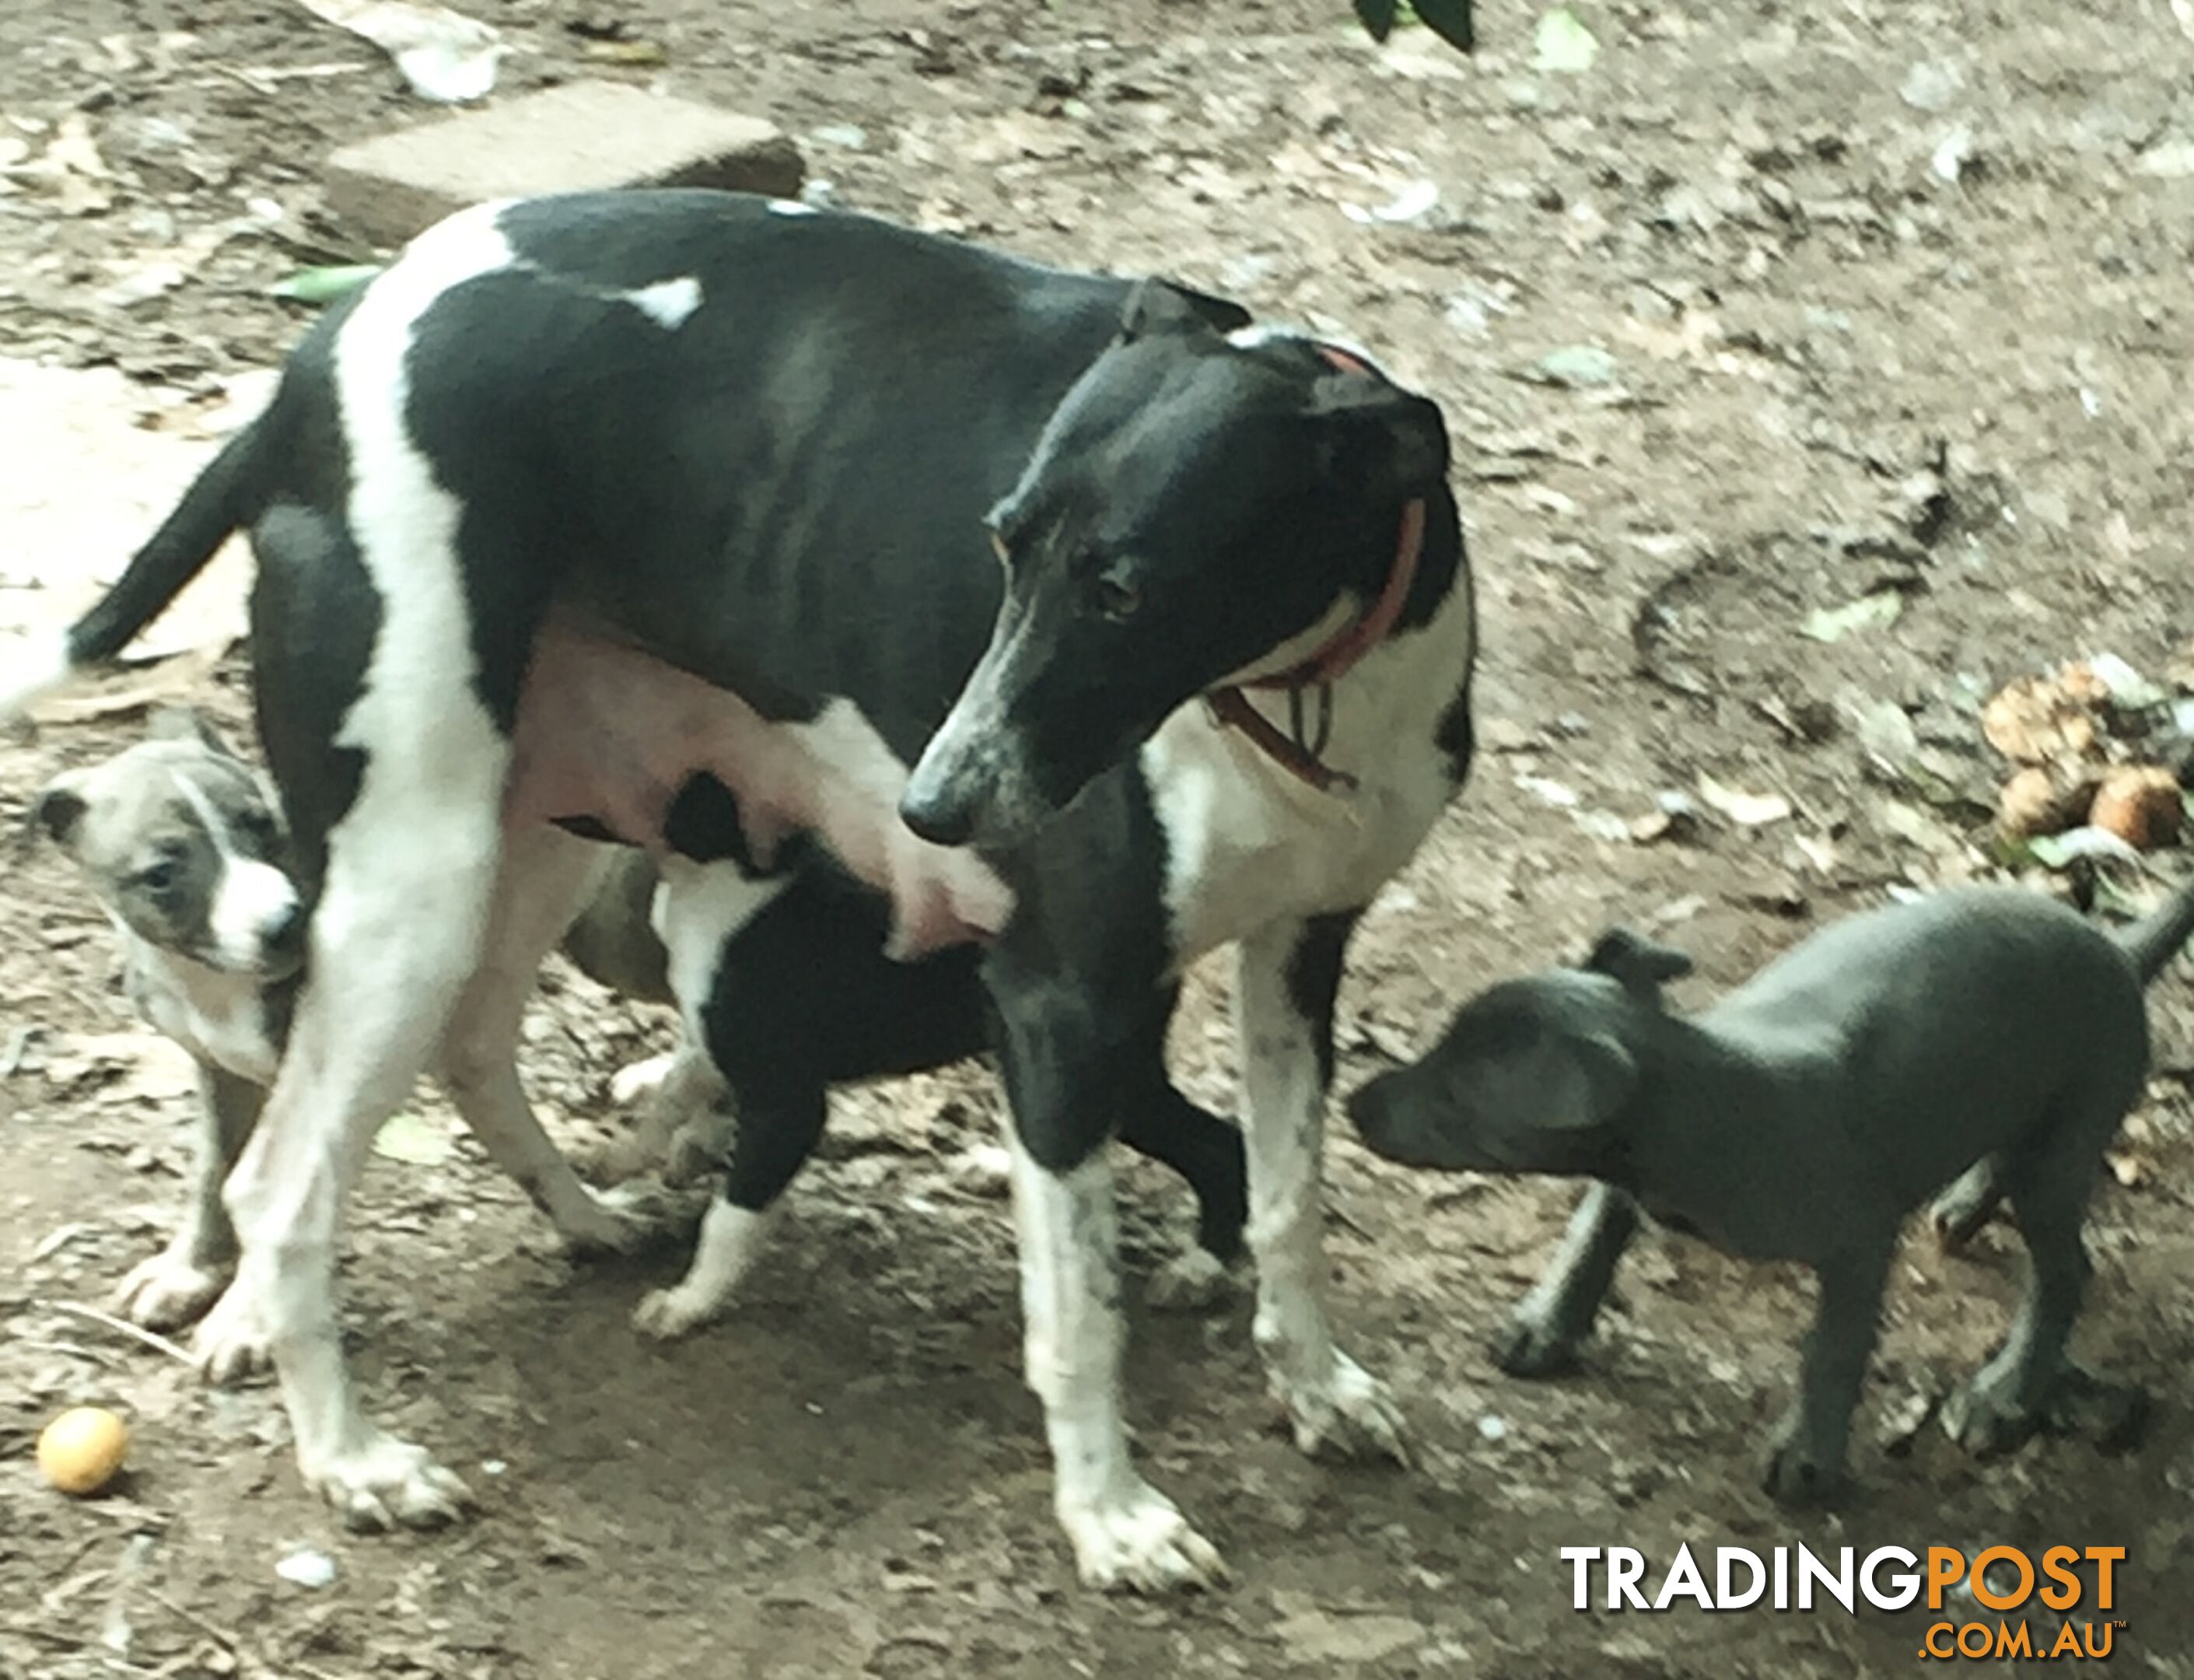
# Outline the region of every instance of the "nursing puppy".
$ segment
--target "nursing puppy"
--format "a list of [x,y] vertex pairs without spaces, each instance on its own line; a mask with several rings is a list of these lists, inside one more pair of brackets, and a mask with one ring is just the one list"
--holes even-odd
[[2030,1279],[2015,1322],[1995,1355],[1945,1406],[1944,1425],[1966,1447],[1986,1453],[2014,1447],[2044,1419],[2069,1374],[2065,1349],[2088,1275],[2080,1227],[2104,1147],[2142,1088],[2149,1055],[2143,989],[2194,929],[2194,881],[2150,918],[2113,936],[2053,900],[2015,888],[1964,888],[1851,918],[1813,935],[1703,1014],[1681,1018],[1663,1007],[1661,983],[1690,971],[1689,958],[1619,929],[1604,937],[1583,966],[1498,985],[1463,1007],[1438,1045],[1414,1066],[1377,1077],[1353,1095],[1349,1109],[1369,1148],[1407,1165],[1592,1177],[1556,1261],[1517,1312],[1498,1354],[1512,1374],[1541,1375],[1565,1366],[1588,1332],[1640,1211],[1743,1258],[1803,1262],[1816,1272],[1820,1296],[1795,1404],[1776,1440],[1765,1486],[1788,1504],[1823,1500],[1841,1482],[1850,1422],[1875,1338],[1881,1290],[1904,1217],[1939,1187],[1984,1157],[1995,1158],[2030,1253]]
[[[430,1067],[485,1142],[570,1175],[527,1109],[513,1060],[525,995],[585,887],[589,862],[568,824],[665,852],[677,803],[708,780],[732,794],[752,880],[715,906],[725,935],[790,889],[774,854],[804,831],[887,903],[897,956],[987,939],[979,982],[1012,1111],[1028,1380],[1043,1401],[1060,1518],[1089,1583],[1159,1588],[1214,1579],[1217,1551],[1134,1467],[1120,1401],[1123,1325],[1107,1145],[1136,1110],[1166,1113],[1165,1033],[1188,964],[1236,945],[1257,1336],[1270,1385],[1302,1447],[1399,1456],[1399,1417],[1381,1385],[1341,1349],[1325,1304],[1319,1159],[1335,995],[1350,929],[1461,787],[1470,755],[1471,592],[1441,411],[1353,350],[1302,334],[1252,330],[1239,307],[1160,281],[1067,272],[863,217],[707,192],[631,192],[487,204],[449,218],[315,324],[264,414],[229,442],[99,607],[16,666],[24,693],[118,652],[235,528],[249,529],[258,562],[252,630],[259,729],[318,893],[308,970],[268,1108],[227,1190],[244,1250],[232,1299],[267,1326],[305,1477],[359,1527],[447,1521],[465,1492],[423,1449],[376,1429],[353,1392],[336,1330],[332,1257],[344,1194],[372,1130]],[[738,1270],[754,1223],[732,1203],[704,1227],[697,1269]]]
[[[831,1086],[936,1068],[987,1050],[989,1019],[978,947],[966,945],[910,964],[886,956],[890,906],[809,847],[801,847],[769,902],[749,911],[758,882],[727,854],[724,837],[689,820],[679,828],[681,843],[715,860],[678,855],[656,862],[636,850],[620,851],[564,943],[565,952],[604,984],[680,1007],[685,1038],[643,1100],[629,1154],[679,1179],[721,1164],[725,1176],[690,1272],[676,1286],[651,1292],[635,1311],[635,1326],[657,1338],[681,1336],[721,1315],[732,1303],[783,1194],[822,1136]],[[1183,1175],[1198,1198],[1198,1248],[1169,1263],[1153,1287],[1179,1300],[1200,1297],[1240,1250],[1248,1207],[1239,1131],[1189,1101],[1169,1082],[1122,1118],[1122,1141]]]

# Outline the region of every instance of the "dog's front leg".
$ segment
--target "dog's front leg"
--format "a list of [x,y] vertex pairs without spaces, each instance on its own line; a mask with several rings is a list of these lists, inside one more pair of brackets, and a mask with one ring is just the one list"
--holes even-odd
[[[165,1331],[186,1325],[198,1318],[221,1295],[238,1258],[236,1234],[222,1199],[223,1184],[251,1134],[266,1096],[263,1088],[205,1062],[198,1064],[201,1109],[194,1149],[191,1201],[174,1239],[162,1252],[135,1267],[117,1292],[117,1307],[132,1323]],[[256,1367],[265,1364],[265,1346],[247,1341],[239,1344],[226,1375],[238,1374],[234,1366]]]
[[1112,1180],[1102,1146],[1067,1171],[1054,1171],[1031,1156],[1016,1126],[1012,1139],[1014,1201],[1019,1237],[1026,1381],[1042,1405],[1054,1467],[1055,1510],[1073,1548],[1082,1580],[1094,1588],[1153,1591],[1209,1584],[1225,1574],[1219,1554],[1188,1522],[1173,1502],[1143,1479],[1132,1461],[1121,1411],[1120,1369],[1124,1338]]
[[1764,1482],[1767,1493],[1789,1505],[1819,1505],[1833,1499],[1841,1489],[1849,1430],[1877,1335],[1881,1298],[1895,1241],[1892,1232],[1877,1240],[1855,1239],[1845,1250],[1817,1263],[1819,1299],[1815,1319],[1806,1340],[1798,1393],[1777,1437]]
[[1327,1266],[1323,1242],[1322,1151],[1326,1096],[1331,1077],[1333,1011],[1345,947],[1356,916],[1352,912],[1271,927],[1242,942],[1238,969],[1236,1010],[1247,1102],[1250,1244],[1259,1272],[1255,1333],[1276,1399],[1284,1407],[1297,1443],[1303,1451],[1334,1450],[1353,1456],[1377,1454],[1407,1462],[1401,1420],[1385,1388],[1335,1346],[1324,1299]]

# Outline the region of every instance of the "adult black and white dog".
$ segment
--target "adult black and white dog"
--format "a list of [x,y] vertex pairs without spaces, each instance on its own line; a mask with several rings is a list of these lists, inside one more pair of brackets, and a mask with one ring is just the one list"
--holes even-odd
[[476,1129],[537,1136],[512,1063],[520,1007],[588,866],[560,821],[653,845],[697,789],[728,790],[756,857],[804,829],[893,900],[903,952],[979,934],[1013,1127],[1029,1381],[1045,1405],[1060,1514],[1087,1581],[1159,1588],[1213,1578],[1217,1553],[1131,1464],[1117,1390],[1123,1337],[1106,1139],[1164,1088],[1163,1035],[1186,964],[1236,941],[1259,1346],[1301,1446],[1401,1453],[1399,1420],[1382,1388],[1336,1346],[1324,1297],[1319,1167],[1335,990],[1351,926],[1460,787],[1469,757],[1473,608],[1440,412],[1350,350],[1249,326],[1238,308],[1164,284],[1061,272],[863,217],[707,193],[663,192],[522,201],[461,212],[309,333],[265,414],[225,449],[109,595],[31,676],[53,679],[119,649],[236,526],[250,527],[260,565],[252,623],[261,733],[301,841],[320,867],[307,980],[265,1118],[227,1190],[245,1252],[234,1290],[270,1335],[306,1476],[355,1522],[441,1520],[462,1496],[454,1477],[368,1422],[348,1384],[336,1329],[331,1262],[340,1204],[374,1128],[431,1061]]

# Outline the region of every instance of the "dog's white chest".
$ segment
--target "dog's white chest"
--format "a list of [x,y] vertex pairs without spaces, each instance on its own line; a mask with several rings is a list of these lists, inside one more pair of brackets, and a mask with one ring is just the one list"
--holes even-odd
[[1437,739],[1439,721],[1460,689],[1468,653],[1443,659],[1436,627],[1403,647],[1382,649],[1337,688],[1326,763],[1358,778],[1355,788],[1326,792],[1303,783],[1238,732],[1220,724],[1200,699],[1176,711],[1143,748],[1141,762],[1167,841],[1165,890],[1176,962],[1183,964],[1278,920],[1330,913],[1362,906],[1409,860],[1454,792],[1451,766]]

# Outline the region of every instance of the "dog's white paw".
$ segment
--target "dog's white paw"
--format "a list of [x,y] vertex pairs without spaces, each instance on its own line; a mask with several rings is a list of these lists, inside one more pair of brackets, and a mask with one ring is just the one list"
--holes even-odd
[[1152,1274],[1146,1289],[1146,1301],[1155,1310],[1179,1313],[1208,1312],[1224,1303],[1233,1294],[1234,1278],[1224,1263],[1199,1246],[1184,1250]]
[[239,1287],[233,1286],[221,1294],[200,1321],[192,1338],[192,1350],[203,1378],[218,1386],[230,1386],[273,1368],[270,1342],[253,1304]]
[[305,1478],[353,1532],[382,1532],[398,1528],[433,1528],[457,1522],[473,1501],[469,1491],[460,1479],[435,1463],[423,1448],[376,1433],[362,1447],[302,1465]]
[[1074,1551],[1080,1578],[1086,1585],[1100,1590],[1153,1592],[1197,1589],[1216,1585],[1226,1578],[1226,1568],[1217,1551],[1190,1526],[1177,1507],[1161,1493],[1138,1480],[1125,1499],[1085,1505],[1060,1505],[1058,1515]]
[[1295,1443],[1305,1453],[1351,1458],[1383,1458],[1406,1466],[1410,1461],[1403,1418],[1386,1386],[1345,1355],[1335,1351],[1323,1380],[1289,1382],[1274,1375],[1275,1396],[1286,1410]]
[[186,1253],[169,1248],[138,1264],[123,1280],[113,1295],[116,1311],[134,1324],[159,1332],[175,1329],[196,1321],[219,1298],[227,1284],[227,1274],[197,1266]]
[[683,1338],[721,1316],[726,1304],[709,1292],[690,1288],[683,1284],[648,1292],[635,1309],[632,1321],[635,1331],[654,1341],[669,1341]]
[[658,1230],[663,1213],[661,1200],[641,1184],[623,1184],[602,1190],[589,1190],[583,1201],[576,1205],[555,1223],[566,1245],[577,1253],[629,1253],[643,1246]]

